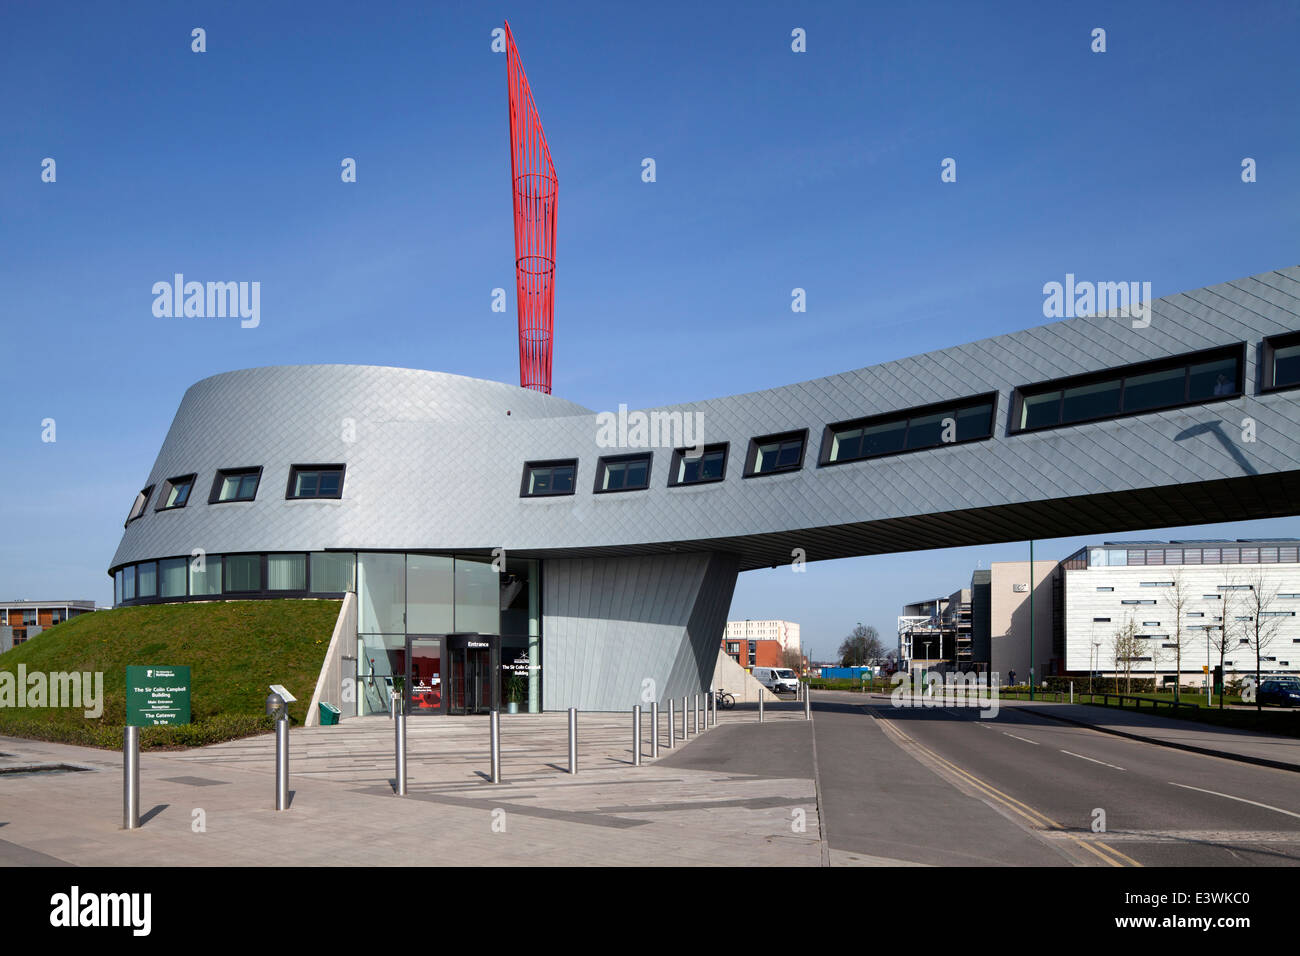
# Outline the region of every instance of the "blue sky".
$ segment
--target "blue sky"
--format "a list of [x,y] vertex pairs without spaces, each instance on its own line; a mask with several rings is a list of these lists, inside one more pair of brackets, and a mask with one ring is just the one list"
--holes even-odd
[[[185,387],[208,374],[255,365],[330,362],[416,366],[503,381],[518,381],[504,56],[491,52],[491,29],[510,18],[554,155],[560,184],[554,391],[595,409],[650,406],[782,385],[1042,323],[1042,283],[1064,277],[1150,281],[1157,296],[1300,263],[1298,4],[713,4],[223,3],[8,4],[0,18],[0,353],[6,357],[0,424],[8,456],[0,478],[0,598],[112,597],[106,566]],[[797,619],[814,651],[827,654],[858,620],[891,633],[899,602],[961,587],[977,563],[1025,556],[1025,544],[812,564],[806,574],[742,574],[731,616]],[[236,320],[154,318],[150,287],[178,272],[198,279],[260,281],[261,326],[242,330]],[[1174,536],[1300,535],[1300,520],[1175,531]],[[490,312],[492,288],[510,290],[509,311]],[[791,288],[807,289],[808,313],[790,312]],[[357,159],[358,182],[340,182],[341,158]],[[940,183],[942,158],[957,159],[957,183]],[[1061,558],[1074,540],[1044,543],[1037,553]],[[192,28],[207,30],[207,53],[190,52]],[[1257,160],[1258,182],[1241,182],[1241,159]],[[1107,52],[1090,52],[1092,28],[1106,29]],[[793,28],[807,30],[807,53],[790,51]],[[57,160],[57,182],[41,182],[42,158]],[[642,158],[656,159],[657,182],[641,182]],[[57,442],[40,441],[44,418],[57,420]]]

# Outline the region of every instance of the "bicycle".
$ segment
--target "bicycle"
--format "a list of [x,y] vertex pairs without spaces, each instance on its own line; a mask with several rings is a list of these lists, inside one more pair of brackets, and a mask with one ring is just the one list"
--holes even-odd
[[732,709],[735,705],[735,700],[733,696],[724,692],[720,687],[715,694],[716,705],[724,709]]

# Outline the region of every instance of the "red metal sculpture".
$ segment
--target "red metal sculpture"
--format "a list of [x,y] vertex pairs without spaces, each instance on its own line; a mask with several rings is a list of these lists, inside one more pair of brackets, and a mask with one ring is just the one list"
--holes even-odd
[[520,386],[551,393],[557,180],[554,165],[508,22],[505,26],[511,149],[511,161],[520,352]]

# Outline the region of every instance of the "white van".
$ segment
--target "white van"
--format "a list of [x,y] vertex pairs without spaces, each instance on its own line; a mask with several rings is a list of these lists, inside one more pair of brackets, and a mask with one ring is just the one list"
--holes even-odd
[[781,692],[796,693],[798,689],[798,680],[793,671],[787,668],[755,667],[752,672],[753,676],[762,684],[773,692]]

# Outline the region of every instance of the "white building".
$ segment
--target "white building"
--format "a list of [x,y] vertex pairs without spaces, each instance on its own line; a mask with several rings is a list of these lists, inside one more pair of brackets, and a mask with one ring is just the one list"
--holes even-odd
[[776,640],[780,642],[783,650],[801,651],[800,624],[779,620],[740,620],[742,621],[727,621],[724,640]]
[[1111,542],[1081,550],[1061,563],[1064,576],[1064,613],[1066,669],[1073,672],[1122,673],[1128,656],[1131,677],[1173,676],[1181,630],[1181,683],[1203,683],[1203,666],[1215,667],[1220,662],[1220,643],[1226,676],[1254,674],[1258,643],[1262,673],[1300,673],[1300,539],[1227,541]]

